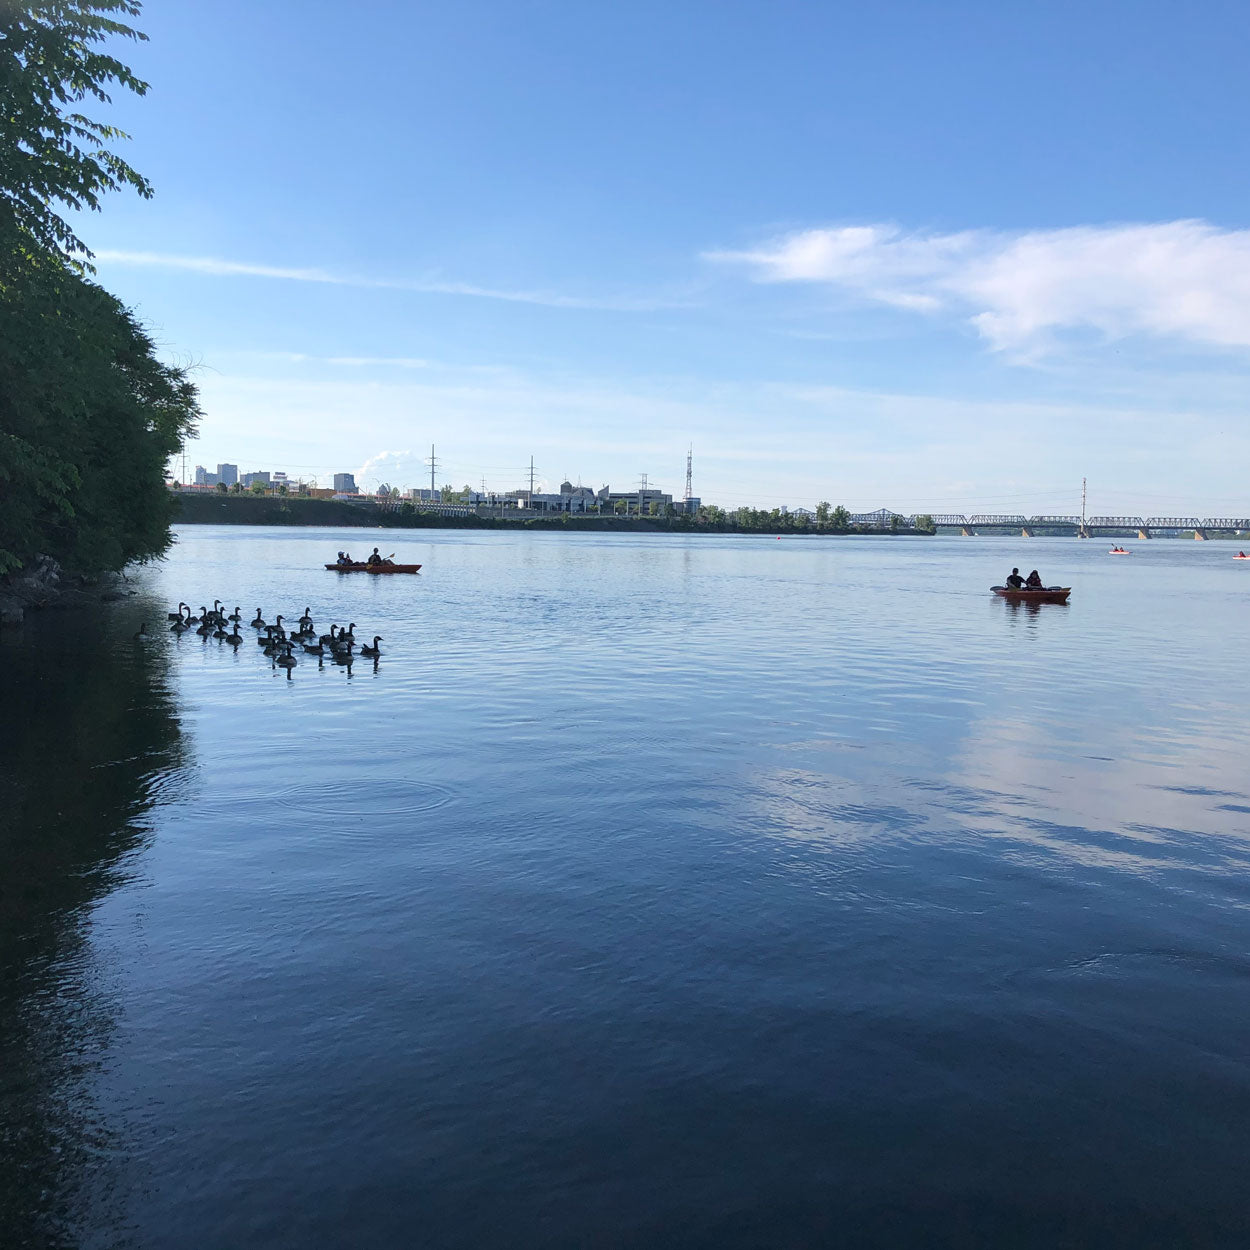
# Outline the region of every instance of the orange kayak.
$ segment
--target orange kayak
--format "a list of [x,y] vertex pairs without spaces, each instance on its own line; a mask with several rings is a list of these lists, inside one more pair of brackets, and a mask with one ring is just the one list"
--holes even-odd
[[997,596],[1014,601],[1048,603],[1066,603],[1071,592],[1071,587],[1046,587],[1038,589],[1012,589],[1002,586],[992,586],[991,591]]
[[416,574],[422,566],[418,564],[377,564],[371,565],[360,562],[355,563],[342,565],[335,563],[330,563],[323,566],[328,570],[342,573],[363,572],[375,575],[384,574]]

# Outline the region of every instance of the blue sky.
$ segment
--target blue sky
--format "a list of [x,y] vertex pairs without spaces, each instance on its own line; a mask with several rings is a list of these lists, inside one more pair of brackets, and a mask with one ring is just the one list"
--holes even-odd
[[1250,154],[1246,128],[1250,5],[1225,3],[631,3],[439,3],[150,0],[139,23],[151,40],[125,54],[152,89],[144,100],[117,99],[110,115],[134,136],[124,154],[155,183],[150,203],[119,193],[82,225],[103,282],[139,311],[172,359],[196,360],[207,416],[187,461],[322,475],[343,469],[405,485],[429,480],[421,460],[435,443],[444,481],[513,488],[533,454],[542,478],[629,487],[642,475],[680,494],[687,445],[695,445],[696,494],[728,506],[833,503],[906,510],[1072,512],[1088,475],[1092,511],[1249,513]]

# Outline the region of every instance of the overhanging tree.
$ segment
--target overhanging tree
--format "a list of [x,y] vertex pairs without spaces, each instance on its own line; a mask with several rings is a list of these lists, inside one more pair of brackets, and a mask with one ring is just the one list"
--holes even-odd
[[108,103],[107,87],[114,82],[142,94],[147,86],[97,44],[116,38],[144,38],[122,20],[140,11],[132,0],[0,0],[0,499],[0,575],[39,554],[50,554],[83,571],[97,572],[158,554],[168,546],[173,500],[164,485],[165,465],[191,432],[200,413],[196,393],[184,370],[160,362],[151,339],[123,304],[88,278],[87,249],[61,213],[98,207],[103,193],[127,185],[149,196],[148,183],[106,146],[122,133],[77,111],[85,98]]

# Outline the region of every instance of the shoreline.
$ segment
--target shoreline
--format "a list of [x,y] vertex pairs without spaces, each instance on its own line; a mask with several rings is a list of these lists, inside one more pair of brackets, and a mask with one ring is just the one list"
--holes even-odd
[[201,495],[178,494],[172,525],[209,524],[296,527],[417,529],[528,530],[563,532],[709,534],[805,535],[827,537],[932,537],[931,531],[902,528],[896,531],[858,527],[838,528],[792,522],[757,526],[743,526],[734,522],[698,523],[685,516],[666,518],[600,516],[592,514],[545,514],[516,519],[385,509],[372,502],[350,502],[301,498],[297,496]]

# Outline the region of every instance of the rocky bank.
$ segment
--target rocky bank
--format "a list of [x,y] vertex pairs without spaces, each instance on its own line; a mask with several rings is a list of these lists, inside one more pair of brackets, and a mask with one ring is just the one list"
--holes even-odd
[[101,577],[89,577],[65,572],[56,560],[47,556],[38,556],[24,567],[0,578],[0,626],[13,626],[22,624],[28,611],[39,609],[85,607],[121,599],[136,592],[126,589],[122,575],[108,574]]

